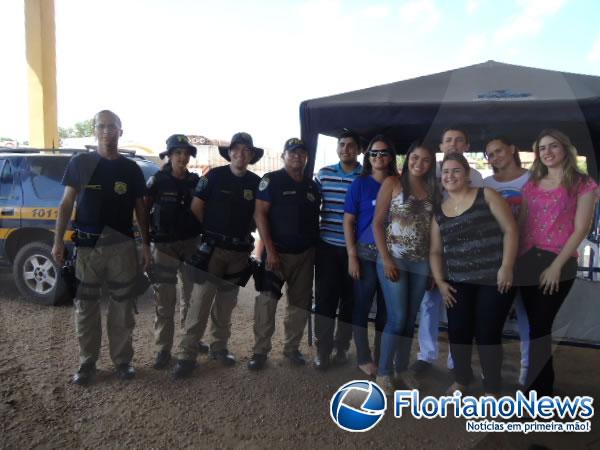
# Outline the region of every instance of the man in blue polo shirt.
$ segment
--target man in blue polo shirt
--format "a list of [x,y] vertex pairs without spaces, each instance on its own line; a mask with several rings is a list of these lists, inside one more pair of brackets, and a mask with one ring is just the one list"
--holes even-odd
[[[348,259],[343,229],[344,207],[346,192],[351,183],[363,170],[357,159],[360,149],[360,137],[352,131],[345,131],[338,139],[337,151],[339,163],[324,167],[318,173],[315,180],[320,187],[323,201],[320,216],[320,239],[316,248],[315,295],[316,301],[315,330],[317,349],[317,355],[314,361],[315,369],[325,370],[330,366],[330,354],[335,348],[335,353],[331,361],[337,365],[345,363],[347,359],[346,353],[349,347],[352,335],[353,283],[348,273]],[[335,318],[339,308],[336,334],[334,340]]]

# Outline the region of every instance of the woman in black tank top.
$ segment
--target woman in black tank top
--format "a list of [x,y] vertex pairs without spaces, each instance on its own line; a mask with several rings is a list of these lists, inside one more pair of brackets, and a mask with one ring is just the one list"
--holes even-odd
[[512,279],[518,239],[516,223],[508,206],[501,196],[493,190],[469,187],[468,177],[471,169],[463,155],[454,153],[446,156],[442,164],[442,184],[448,195],[435,213],[431,228],[430,259],[432,273],[447,308],[449,341],[455,366],[455,383],[449,388],[450,392],[467,390],[473,378],[471,363],[473,337],[477,342],[484,379],[484,391],[495,396],[500,392],[502,355],[501,336],[504,323],[513,299]]

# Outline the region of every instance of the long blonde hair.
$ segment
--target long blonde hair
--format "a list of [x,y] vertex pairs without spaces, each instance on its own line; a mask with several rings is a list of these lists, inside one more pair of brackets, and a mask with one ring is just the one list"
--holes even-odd
[[571,195],[574,187],[576,187],[581,180],[587,177],[584,173],[579,170],[577,166],[577,152],[569,137],[559,130],[549,128],[541,131],[533,145],[533,150],[535,154],[535,159],[530,169],[531,175],[531,180],[537,185],[548,173],[548,169],[541,161],[539,153],[539,147],[541,139],[548,136],[556,139],[562,145],[565,152],[565,159],[563,163],[563,178],[561,183]]

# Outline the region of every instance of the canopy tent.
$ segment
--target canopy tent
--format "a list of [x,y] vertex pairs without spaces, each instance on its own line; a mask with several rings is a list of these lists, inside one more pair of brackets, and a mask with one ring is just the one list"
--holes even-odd
[[442,130],[451,125],[461,125],[471,134],[471,151],[482,151],[486,141],[495,135],[502,134],[514,140],[521,150],[531,150],[531,144],[543,128],[555,127],[568,134],[577,148],[579,154],[587,157],[589,173],[598,179],[600,156],[600,77],[547,70],[489,61],[483,63],[439,73],[326,97],[303,101],[300,106],[301,132],[311,155],[307,171],[313,173],[318,134],[336,137],[345,129],[355,130],[367,140],[381,131],[393,139],[401,152],[405,152],[409,143],[418,138],[423,138],[437,145]]

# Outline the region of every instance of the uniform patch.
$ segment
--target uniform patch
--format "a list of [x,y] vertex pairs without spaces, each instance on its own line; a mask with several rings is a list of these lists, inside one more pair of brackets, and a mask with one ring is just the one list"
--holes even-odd
[[114,183],[114,192],[120,195],[122,195],[126,193],[127,191],[127,183],[118,181]]
[[205,190],[208,184],[208,180],[205,176],[201,176],[203,177],[200,177],[196,185],[196,189],[195,187],[196,192],[201,192]]
[[253,200],[254,197],[253,192],[252,190],[248,189],[244,189],[243,194],[245,200]]
[[259,185],[259,189],[260,191],[264,191],[268,186],[270,182],[270,181],[269,177],[264,177],[261,181]]
[[151,176],[148,180],[146,186],[149,190],[154,185],[155,181],[155,177],[153,176]]
[[309,192],[307,194],[307,199],[312,202],[316,201],[315,200],[315,197],[313,193]]
[[100,185],[85,185],[84,189],[97,190],[102,190],[102,186]]

